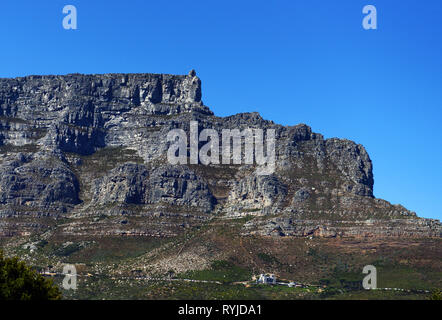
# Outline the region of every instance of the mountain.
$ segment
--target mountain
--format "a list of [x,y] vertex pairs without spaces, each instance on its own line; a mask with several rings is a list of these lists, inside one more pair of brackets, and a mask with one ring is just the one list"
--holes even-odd
[[[441,237],[442,226],[438,220],[421,218],[405,208],[374,197],[372,162],[364,147],[352,141],[334,138],[326,139],[306,125],[283,126],[264,119],[256,112],[238,114],[227,117],[217,117],[202,101],[201,81],[193,70],[187,75],[147,74],[123,74],[44,76],[30,76],[12,79],[0,79],[0,236],[7,244],[11,239],[36,251],[41,240],[76,238],[77,249],[87,247],[89,242],[77,239],[89,239],[93,242],[102,237],[139,237],[161,239],[174,239],[195,231],[213,233],[216,228],[230,228],[237,239],[309,239],[313,238],[348,239],[428,239]],[[248,154],[242,139],[241,163],[201,163],[171,164],[168,153],[172,144],[168,136],[171,131],[182,129],[186,136],[186,152],[191,143],[192,124],[196,124],[199,135],[206,128],[219,134],[219,145],[223,139],[223,130],[261,129],[268,139],[271,131],[275,136],[275,166],[269,173],[261,174],[262,165],[255,162],[244,164]],[[193,253],[188,252],[187,261],[173,267],[183,271],[208,266],[212,260],[230,256],[228,248],[198,249],[205,244],[196,239]],[[165,271],[169,265],[163,257],[161,270]],[[196,147],[201,150],[205,143],[197,140]],[[178,255],[190,249],[184,245]],[[272,146],[267,143],[267,156]],[[179,250],[170,249],[171,255]],[[215,157],[213,148],[209,154]]]
[[[28,226],[9,223],[11,217],[68,217],[133,214],[141,216],[187,214],[190,218],[209,219],[213,216],[234,217],[252,215],[259,219],[249,221],[244,227],[243,233],[273,234],[279,236],[304,236],[314,234],[327,237],[344,236],[440,236],[442,231],[439,221],[417,218],[416,214],[399,205],[394,205],[373,196],[373,182],[372,163],[364,147],[348,140],[338,139],[325,139],[306,125],[282,126],[263,119],[258,113],[243,113],[223,118],[217,117],[202,102],[201,81],[192,70],[187,76],[152,74],[127,74],[39,76],[0,80],[0,136],[1,152],[0,175],[0,214],[7,227],[2,228],[2,234],[32,232],[32,228],[45,228],[42,224]],[[166,154],[170,143],[166,139],[168,131],[182,127],[188,133],[191,121],[197,121],[200,131],[206,128],[216,129],[220,134],[223,129],[259,128],[264,130],[275,129],[276,138],[276,168],[271,175],[257,175],[255,164],[215,164],[169,165]],[[153,228],[110,228],[98,231],[109,233],[119,232],[149,234]],[[165,228],[154,232],[170,232]],[[93,222],[88,228],[94,229]]]

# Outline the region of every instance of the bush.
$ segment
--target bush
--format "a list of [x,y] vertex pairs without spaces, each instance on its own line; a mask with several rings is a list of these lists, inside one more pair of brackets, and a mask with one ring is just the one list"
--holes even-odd
[[430,300],[442,300],[442,291],[438,289],[434,289],[431,293]]
[[50,279],[46,279],[17,258],[5,258],[0,250],[0,300],[56,300],[61,299],[62,295],[59,289]]

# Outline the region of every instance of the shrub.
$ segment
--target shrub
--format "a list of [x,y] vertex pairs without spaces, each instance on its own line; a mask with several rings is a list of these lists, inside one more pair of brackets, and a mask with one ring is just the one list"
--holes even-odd
[[438,289],[436,289],[431,292],[430,300],[442,300],[442,291]]
[[0,250],[0,300],[56,300],[61,299],[62,295],[59,289],[50,279],[46,279],[17,258],[6,258]]

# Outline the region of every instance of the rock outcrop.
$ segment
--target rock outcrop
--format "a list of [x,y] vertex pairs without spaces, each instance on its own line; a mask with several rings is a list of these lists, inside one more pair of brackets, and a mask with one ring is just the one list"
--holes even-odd
[[[71,217],[117,215],[157,216],[162,218],[155,230],[159,234],[169,218],[177,215],[200,221],[216,216],[228,219],[245,216],[255,217],[243,227],[243,234],[290,236],[387,236],[440,237],[442,228],[439,221],[418,218],[414,212],[374,197],[372,163],[364,147],[351,141],[340,139],[325,139],[306,125],[282,126],[264,119],[256,112],[238,114],[223,118],[217,117],[202,103],[201,82],[193,70],[187,75],[141,74],[70,75],[62,76],[31,76],[13,79],[0,79],[0,218],[0,235],[20,234],[19,229],[21,225],[32,231],[32,225],[10,220],[14,217]],[[167,151],[170,145],[166,135],[172,129],[182,129],[189,134],[191,121],[198,121],[198,129],[214,129],[221,134],[223,129],[274,129],[276,141],[276,160],[274,173],[259,176],[256,164],[168,164]],[[33,222],[36,229],[44,230],[46,224]],[[74,228],[65,227],[71,233],[75,232]]]

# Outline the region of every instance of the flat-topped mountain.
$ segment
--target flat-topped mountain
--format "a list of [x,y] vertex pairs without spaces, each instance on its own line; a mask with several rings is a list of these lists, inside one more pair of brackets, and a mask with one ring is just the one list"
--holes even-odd
[[[283,126],[264,119],[257,113],[244,113],[222,118],[214,115],[202,101],[201,81],[193,70],[187,75],[143,74],[124,74],[45,76],[33,76],[11,79],[0,79],[0,236],[28,235],[54,229],[64,234],[87,235],[134,235],[168,237],[179,233],[183,224],[201,225],[215,217],[227,221],[248,216],[240,231],[242,235],[289,237],[317,236],[322,237],[440,237],[442,229],[440,221],[420,218],[405,208],[374,197],[372,163],[363,146],[344,139],[325,139],[306,125]],[[273,129],[275,133],[275,169],[272,174],[258,175],[256,164],[187,164],[173,165],[168,162],[167,153],[171,144],[166,137],[172,129],[183,129],[188,135],[191,121],[198,122],[198,129],[230,130],[251,128],[266,130]],[[114,217],[135,217],[131,223],[122,223]]]

